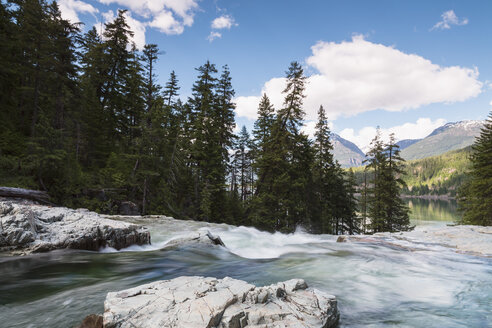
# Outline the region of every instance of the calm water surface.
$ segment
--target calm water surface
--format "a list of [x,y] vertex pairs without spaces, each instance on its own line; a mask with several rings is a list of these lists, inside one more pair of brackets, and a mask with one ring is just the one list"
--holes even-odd
[[[134,247],[120,253],[107,248],[101,252],[59,251],[20,258],[0,258],[0,327],[73,327],[89,313],[103,313],[103,303],[106,293],[161,279],[168,279],[183,275],[196,275],[220,277],[229,276],[262,285],[293,278],[303,278],[312,286],[337,296],[341,313],[340,327],[492,327],[492,259],[456,253],[452,250],[430,244],[418,251],[411,252],[378,244],[364,243],[336,243],[333,235],[311,235],[303,232],[287,235],[278,233],[270,234],[251,228],[178,221],[170,227],[168,223],[154,219],[141,219],[137,222],[148,226],[152,229],[153,246]],[[455,204],[444,201],[411,200],[412,220],[414,224],[433,224],[444,225],[453,221],[457,217]],[[201,229],[208,229],[221,236],[228,248],[204,248],[184,247],[166,251],[157,249],[169,239]]]

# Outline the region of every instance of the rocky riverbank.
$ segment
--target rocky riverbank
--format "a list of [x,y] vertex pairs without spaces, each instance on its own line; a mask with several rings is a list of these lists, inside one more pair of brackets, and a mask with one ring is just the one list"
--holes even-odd
[[394,233],[377,233],[373,235],[345,236],[338,241],[344,241],[348,240],[362,242],[373,242],[390,244],[397,247],[406,248],[410,250],[422,249],[426,249],[430,246],[439,246],[451,248],[460,253],[468,253],[481,256],[492,257],[492,227],[462,225],[448,226],[417,226],[413,231]]
[[151,240],[150,233],[145,227],[121,221],[117,221],[102,217],[96,213],[83,209],[70,209],[62,207],[52,207],[39,205],[23,201],[5,201],[0,201],[0,252],[8,252],[15,255],[22,255],[39,252],[44,252],[56,249],[76,249],[97,251],[103,247],[111,247],[117,249],[125,248],[134,245],[141,245],[150,244]]
[[158,281],[122,291],[108,293],[104,306],[103,320],[93,315],[86,318],[84,327],[101,327],[110,328],[141,327],[199,328],[210,327],[230,328],[253,327],[278,327],[331,328],[336,326],[340,317],[335,297],[308,287],[304,280],[294,279],[263,287],[257,287],[246,282],[226,277],[222,279],[187,276],[168,280]]

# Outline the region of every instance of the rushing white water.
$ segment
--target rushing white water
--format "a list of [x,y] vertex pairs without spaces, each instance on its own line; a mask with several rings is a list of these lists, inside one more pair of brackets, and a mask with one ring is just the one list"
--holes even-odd
[[[99,253],[89,252],[58,251],[21,258],[0,259],[0,326],[11,327],[73,327],[87,314],[102,312],[106,293],[161,279],[168,279],[183,275],[196,275],[221,277],[229,276],[259,285],[295,278],[303,278],[311,286],[337,296],[341,313],[340,327],[492,327],[492,258],[459,253],[453,246],[442,242],[447,235],[436,236],[424,230],[431,226],[428,222],[407,238],[403,235],[384,235],[363,240],[337,243],[334,235],[312,235],[300,230],[292,234],[270,233],[251,228],[189,221],[180,221],[162,218],[135,218],[135,223],[144,224],[151,229],[153,245],[130,248],[117,252],[108,248]],[[160,250],[169,240],[206,230],[221,237],[227,247],[183,247]],[[438,232],[447,227],[442,222],[434,226]]]

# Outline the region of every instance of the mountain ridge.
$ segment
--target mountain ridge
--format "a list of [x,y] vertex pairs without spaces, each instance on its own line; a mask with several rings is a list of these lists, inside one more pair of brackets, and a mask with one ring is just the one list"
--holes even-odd
[[469,120],[465,121],[451,122],[435,129],[426,137],[403,149],[400,155],[406,160],[411,160],[420,159],[428,157],[440,155],[450,151],[462,149],[471,145],[475,142],[476,137],[480,136],[480,131],[485,121]]

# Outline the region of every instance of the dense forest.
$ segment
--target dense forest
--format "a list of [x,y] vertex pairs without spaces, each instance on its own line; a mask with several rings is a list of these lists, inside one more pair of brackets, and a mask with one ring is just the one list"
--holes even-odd
[[[301,225],[312,231],[335,234],[408,229],[408,213],[401,203],[393,201],[399,196],[398,179],[401,160],[394,142],[386,145],[375,139],[373,152],[369,154],[369,166],[375,173],[372,183],[367,184],[363,218],[357,210],[354,174],[343,170],[333,157],[326,111],[320,106],[314,141],[299,131],[304,118],[303,104],[305,79],[302,67],[296,62],[291,63],[286,73],[285,99],[282,108],[273,108],[267,96],[263,96],[258,108],[258,118],[250,135],[244,126],[238,136],[233,133],[235,126],[232,78],[227,65],[219,69],[208,61],[196,69],[197,77],[192,87],[192,95],[185,102],[179,95],[180,87],[177,74],[172,72],[164,86],[159,85],[155,66],[161,50],[149,43],[140,52],[131,41],[132,33],[125,19],[124,11],[120,11],[114,21],[105,24],[102,36],[93,28],[82,34],[81,26],[62,19],[56,2],[49,3],[44,0],[12,0],[0,3],[0,89],[0,118],[4,127],[0,130],[0,185],[47,190],[53,203],[73,207],[84,207],[103,213],[117,213],[130,204],[142,214],[163,214],[179,218],[255,226],[265,230],[291,232]],[[376,218],[370,225],[366,226],[367,218]]]

